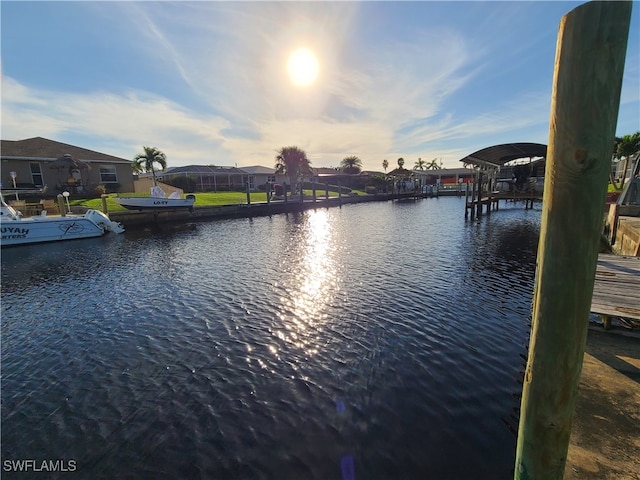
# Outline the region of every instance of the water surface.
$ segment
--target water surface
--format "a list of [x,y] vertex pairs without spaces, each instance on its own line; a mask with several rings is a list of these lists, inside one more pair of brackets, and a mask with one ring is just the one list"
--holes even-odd
[[360,204],[287,215],[198,223],[194,230],[168,234],[140,231],[104,238],[2,250],[2,459],[74,459],[77,463],[76,478],[359,479],[512,478],[521,375],[527,343],[540,212],[510,205],[476,222],[464,221],[464,199],[442,198],[416,201]]

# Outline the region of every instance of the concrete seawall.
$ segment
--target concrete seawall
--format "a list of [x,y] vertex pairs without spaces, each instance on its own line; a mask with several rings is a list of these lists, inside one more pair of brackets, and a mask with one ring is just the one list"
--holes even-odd
[[605,223],[605,234],[614,254],[621,255],[640,256],[640,206],[634,205],[623,205],[611,204]]
[[311,209],[335,207],[346,204],[360,203],[376,201],[405,200],[430,197],[434,195],[426,194],[403,193],[401,194],[385,194],[361,196],[347,196],[318,199],[314,202],[311,197],[305,197],[304,202],[300,202],[299,198],[286,202],[279,200],[268,203],[264,202],[248,204],[209,206],[195,206],[192,212],[186,209],[161,211],[157,210],[114,212],[108,212],[111,220],[119,222],[127,229],[131,229],[191,222],[230,218],[242,218],[303,211]]

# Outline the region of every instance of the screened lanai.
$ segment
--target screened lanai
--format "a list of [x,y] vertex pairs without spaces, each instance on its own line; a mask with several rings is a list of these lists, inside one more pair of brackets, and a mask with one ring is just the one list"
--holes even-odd
[[243,189],[246,184],[247,178],[247,173],[236,167],[197,165],[190,165],[188,166],[172,167],[163,172],[156,174],[158,179],[166,182],[170,182],[181,177],[192,180],[195,184],[196,190],[201,191],[222,191]]

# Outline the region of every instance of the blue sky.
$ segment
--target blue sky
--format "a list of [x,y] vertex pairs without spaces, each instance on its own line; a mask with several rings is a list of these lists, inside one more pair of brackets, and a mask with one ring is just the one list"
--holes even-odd
[[[306,151],[314,167],[336,167],[345,156],[358,155],[367,170],[381,170],[385,158],[393,169],[401,156],[410,169],[418,159],[441,159],[444,167],[460,167],[463,156],[491,145],[513,142],[547,142],[553,69],[558,28],[561,17],[584,2],[184,2],[1,2],[2,104],[1,139],[16,140],[40,136],[131,159],[147,144],[166,152],[169,166],[196,164],[273,166],[277,149],[294,144]],[[640,130],[640,10],[635,2],[624,75],[617,136]],[[289,53],[302,45],[315,53],[319,67],[316,81],[306,88],[294,85],[286,72]]]

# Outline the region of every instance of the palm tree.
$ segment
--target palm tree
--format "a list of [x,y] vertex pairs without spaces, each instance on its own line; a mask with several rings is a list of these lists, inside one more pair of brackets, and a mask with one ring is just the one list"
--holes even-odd
[[415,162],[414,169],[415,170],[424,170],[426,165],[426,162],[420,158],[419,158],[417,162]]
[[614,187],[615,188],[621,191],[624,186],[629,159],[631,156],[640,151],[640,132],[636,132],[635,134],[624,135],[623,137],[615,137],[614,153],[614,157],[621,160],[624,159],[624,167],[622,170],[622,180],[619,186],[612,175],[611,180]]
[[155,147],[151,147],[143,146],[144,152],[137,154],[134,158],[132,167],[134,173],[150,172],[152,173],[154,185],[157,184],[154,165],[156,163],[161,167],[160,170],[163,170],[167,168],[166,155]]
[[386,171],[389,165],[389,163],[385,158],[382,163],[383,168],[385,172],[386,175]]
[[403,167],[405,162],[404,158],[400,157],[399,159],[398,157],[397,163],[400,169],[404,169],[404,167]]
[[296,146],[291,146],[287,147],[284,147],[279,150],[275,158],[276,162],[276,174],[288,175],[292,189],[296,188],[298,182],[300,177],[305,174],[309,175],[312,174],[311,166],[306,154],[304,151]]
[[357,156],[353,155],[354,156],[349,156],[344,158],[341,162],[341,166],[344,173],[351,174],[357,174],[361,172],[362,166],[362,161]]
[[436,170],[441,169],[441,165],[438,164],[437,159],[438,158],[434,158],[426,167],[427,170]]

